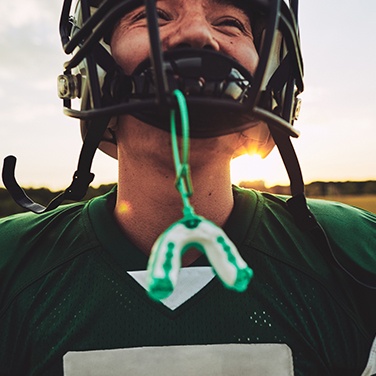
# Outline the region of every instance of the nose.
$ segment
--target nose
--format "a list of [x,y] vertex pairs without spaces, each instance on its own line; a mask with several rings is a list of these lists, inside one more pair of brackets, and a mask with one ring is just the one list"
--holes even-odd
[[187,14],[182,20],[177,21],[175,26],[167,36],[163,44],[167,50],[185,47],[209,49],[212,50],[219,51],[219,45],[213,34],[211,26],[205,18],[198,15],[191,17]]

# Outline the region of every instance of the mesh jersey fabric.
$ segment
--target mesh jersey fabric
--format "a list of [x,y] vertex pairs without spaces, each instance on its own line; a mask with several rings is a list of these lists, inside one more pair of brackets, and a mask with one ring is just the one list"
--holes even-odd
[[[355,283],[310,237],[300,231],[284,206],[282,198],[234,187],[234,208],[224,229],[255,273],[247,292],[238,293],[225,289],[216,278],[189,300],[174,311],[149,299],[144,290],[125,271],[146,269],[147,257],[125,238],[112,215],[117,190],[87,202],[67,205],[41,215],[29,213],[8,217],[0,221],[0,375],[63,375],[62,356],[69,351],[84,351],[149,346],[239,343],[285,343],[292,349],[295,375],[360,375],[365,366],[376,329],[375,291]],[[376,270],[376,215],[341,204],[309,200],[311,209],[325,229],[335,250],[350,254],[360,267]],[[201,257],[198,263],[205,264],[205,259]]]

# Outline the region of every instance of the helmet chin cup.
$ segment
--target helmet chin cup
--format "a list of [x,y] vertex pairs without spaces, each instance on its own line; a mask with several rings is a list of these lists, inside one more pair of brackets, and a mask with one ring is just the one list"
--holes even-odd
[[[191,128],[191,136],[197,138],[215,137],[240,131],[260,121],[249,111],[249,92],[252,87],[252,77],[246,69],[233,59],[220,53],[208,50],[187,48],[170,51],[163,54],[163,59],[167,88],[165,105],[155,104],[137,111],[129,112],[135,117],[144,122],[164,130],[169,131],[169,118],[171,108],[176,107],[176,102],[172,94],[174,90],[180,90],[185,96],[188,105]],[[130,77],[119,78],[118,74],[105,81],[104,90],[115,104],[138,102],[156,98],[156,87],[154,77],[154,70],[149,58],[138,66]]]

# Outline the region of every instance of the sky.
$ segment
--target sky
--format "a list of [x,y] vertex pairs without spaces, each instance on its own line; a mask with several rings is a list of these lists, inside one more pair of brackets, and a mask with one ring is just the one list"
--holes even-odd
[[[302,95],[302,108],[300,117],[295,125],[301,132],[301,136],[293,142],[302,167],[305,183],[319,180],[330,181],[365,180],[376,179],[376,119],[374,115],[376,108],[376,48],[374,24],[376,17],[376,0],[300,0],[300,23],[303,55],[305,66],[305,91]],[[18,157],[16,176],[21,186],[48,187],[55,190],[67,187],[71,182],[76,167],[81,145],[79,122],[62,114],[62,104],[56,93],[56,77],[61,74],[64,61],[68,60],[62,51],[58,31],[58,25],[62,0],[2,0],[0,4],[2,19],[0,26],[0,161],[10,153]],[[234,161],[232,176],[234,183],[244,180],[264,180],[268,186],[279,184],[288,184],[288,179],[277,150],[264,160],[244,157]],[[96,174],[93,186],[117,181],[117,162],[98,151],[91,170]]]

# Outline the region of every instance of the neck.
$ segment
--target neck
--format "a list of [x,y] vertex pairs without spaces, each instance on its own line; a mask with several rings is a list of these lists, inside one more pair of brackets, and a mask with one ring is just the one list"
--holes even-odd
[[[120,152],[119,157],[119,174],[118,195],[114,214],[121,227],[127,236],[137,247],[148,255],[157,237],[173,223],[183,216],[182,212],[183,204],[180,196],[175,187],[175,173],[171,158],[171,162],[165,164],[156,158],[150,158],[143,160],[133,157],[129,154],[122,157]],[[230,158],[210,163],[206,159],[203,163],[202,153],[196,161],[191,156],[191,169],[193,188],[193,195],[189,200],[196,213],[212,221],[221,227],[224,225],[233,207],[233,199],[229,168]],[[192,250],[186,253],[183,259],[183,265],[189,264],[200,256],[200,252]]]

